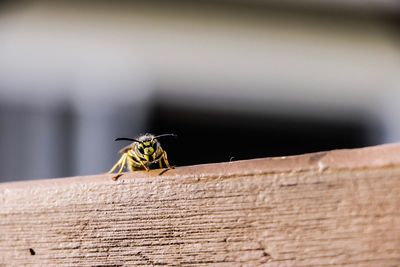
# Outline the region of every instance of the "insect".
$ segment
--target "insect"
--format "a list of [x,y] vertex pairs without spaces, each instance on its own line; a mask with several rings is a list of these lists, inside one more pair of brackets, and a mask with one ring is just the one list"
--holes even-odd
[[159,138],[169,136],[177,136],[174,134],[164,134],[156,136],[148,133],[138,137],[137,139],[127,138],[116,138],[115,141],[130,141],[134,142],[120,150],[121,157],[114,166],[110,169],[109,173],[113,173],[119,166],[118,176],[126,167],[131,171],[144,170],[149,171],[154,164],[158,164],[159,168],[163,168],[163,163],[169,170],[171,167],[168,161],[167,154],[162,148],[158,139]]

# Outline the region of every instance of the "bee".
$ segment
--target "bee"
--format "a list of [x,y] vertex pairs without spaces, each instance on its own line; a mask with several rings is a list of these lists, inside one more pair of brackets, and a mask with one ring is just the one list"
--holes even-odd
[[116,138],[115,141],[130,141],[134,142],[119,151],[121,156],[114,166],[110,169],[109,173],[113,173],[119,166],[119,169],[117,175],[120,175],[124,168],[128,168],[131,172],[140,170],[144,170],[149,171],[154,164],[158,164],[159,168],[163,168],[163,163],[168,169],[172,169],[168,161],[167,154],[162,148],[157,138],[171,136],[177,137],[175,134],[164,134],[156,136],[148,133],[138,137],[137,139],[127,138]]

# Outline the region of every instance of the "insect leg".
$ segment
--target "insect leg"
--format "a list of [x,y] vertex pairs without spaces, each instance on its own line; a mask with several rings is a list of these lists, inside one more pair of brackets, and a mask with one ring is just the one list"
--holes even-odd
[[147,167],[146,166],[140,158],[134,153],[130,153],[130,155],[132,155],[137,161],[138,162],[139,162],[146,171],[149,171],[149,168]]
[[113,173],[118,166],[120,166],[121,163],[125,154],[123,155],[122,155],[115,165],[110,169],[109,173]]
[[138,162],[134,161],[134,160],[132,157],[128,157],[127,160],[127,164],[129,171],[133,172],[134,171],[138,170],[138,168],[137,164],[139,164]]
[[164,150],[163,155],[162,157],[167,168],[171,169],[174,167],[171,167],[168,161],[167,154]]
[[146,171],[150,171],[149,170],[148,166],[147,168],[146,165],[144,165],[143,161],[140,160],[141,165],[145,168]]
[[120,174],[125,167],[126,162],[127,158],[127,153],[123,153],[125,154],[120,158],[122,159],[121,163],[120,168],[117,174]]
[[127,161],[127,165],[130,172],[132,172],[136,169],[134,169],[134,165],[132,164],[134,164],[132,159],[129,157],[128,157]]

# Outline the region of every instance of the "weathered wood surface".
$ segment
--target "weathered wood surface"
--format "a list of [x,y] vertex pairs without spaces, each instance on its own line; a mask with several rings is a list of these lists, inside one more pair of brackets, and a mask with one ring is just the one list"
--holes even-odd
[[0,184],[0,266],[34,265],[39,266],[125,266],[129,265],[214,266],[400,266],[400,145],[387,145],[363,149],[334,151],[293,157],[263,159],[177,168],[161,175],[159,170],[126,174],[114,182],[108,174],[94,176]]

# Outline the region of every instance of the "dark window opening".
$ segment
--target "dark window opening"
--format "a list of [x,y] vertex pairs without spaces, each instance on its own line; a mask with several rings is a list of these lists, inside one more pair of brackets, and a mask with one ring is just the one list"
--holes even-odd
[[216,162],[224,162],[232,159],[237,160],[276,156],[284,156],[343,148],[353,148],[371,145],[378,141],[371,138],[371,129],[375,129],[372,122],[362,116],[357,116],[353,113],[347,117],[330,120],[297,115],[293,117],[286,115],[276,115],[244,114],[239,112],[215,111],[203,109],[159,104],[154,107],[150,120],[149,131],[156,134],[169,133],[178,133],[178,138],[162,139],[163,148],[167,151],[172,164],[180,166]]

